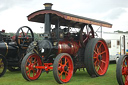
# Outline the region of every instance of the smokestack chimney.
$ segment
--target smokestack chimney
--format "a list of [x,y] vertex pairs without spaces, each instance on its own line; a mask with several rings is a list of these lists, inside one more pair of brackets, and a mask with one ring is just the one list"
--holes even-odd
[[51,10],[53,4],[51,3],[47,3],[43,4],[45,7],[45,9],[50,10]]
[[[48,13],[46,14],[45,15],[45,21],[44,25],[45,27],[45,34],[48,34],[44,37],[48,38],[51,38],[50,32],[51,28],[51,23],[50,14]],[[45,6],[45,10],[51,10],[51,8],[53,4],[51,3],[45,3],[44,6]]]

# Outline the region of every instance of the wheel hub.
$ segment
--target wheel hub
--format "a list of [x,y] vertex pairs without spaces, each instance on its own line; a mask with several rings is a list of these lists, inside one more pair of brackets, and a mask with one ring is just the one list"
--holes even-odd
[[98,59],[101,60],[102,60],[102,56],[100,55],[98,55]]
[[29,65],[29,69],[34,69],[35,67],[35,65],[31,64]]
[[64,71],[67,71],[68,70],[68,66],[64,66]]

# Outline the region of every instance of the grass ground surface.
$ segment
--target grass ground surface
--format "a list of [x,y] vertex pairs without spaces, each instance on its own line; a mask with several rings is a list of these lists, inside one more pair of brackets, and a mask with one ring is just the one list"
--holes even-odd
[[[82,70],[81,71],[77,70],[77,71],[73,76],[70,82],[66,83],[66,85],[118,85],[116,78],[116,64],[109,64],[109,67],[107,72],[104,76],[93,78],[91,78],[87,72]],[[51,72],[47,73],[49,74],[45,73],[42,73],[42,74],[39,78],[38,80],[32,81],[31,82],[27,81],[23,78],[21,73],[19,72],[11,72],[7,71],[4,76],[0,78],[0,85],[58,85],[58,83],[54,80],[53,73]],[[61,85],[63,85],[62,83]]]

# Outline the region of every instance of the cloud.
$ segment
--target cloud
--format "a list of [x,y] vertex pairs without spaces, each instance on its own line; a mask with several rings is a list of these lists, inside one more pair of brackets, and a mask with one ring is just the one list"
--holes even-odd
[[128,21],[128,16],[127,18],[128,14],[128,8],[124,10],[126,11],[125,12],[121,14],[119,15],[121,16],[117,16],[119,17],[114,19],[108,18],[106,19],[113,24],[112,29],[110,30],[107,29],[103,31],[109,32],[108,31],[112,32],[113,31],[119,30],[124,31],[128,31],[128,23],[127,25]]
[[[43,26],[43,25],[35,23],[31,23],[28,21],[27,20],[26,16],[33,12],[44,8],[43,4],[47,2],[52,3],[53,3],[53,5],[52,9],[69,13],[82,16],[91,18],[99,20],[106,21],[112,23],[114,28],[111,29],[121,29],[122,26],[120,25],[123,25],[123,28],[128,28],[128,22],[127,20],[123,20],[128,16],[125,15],[128,15],[128,10],[124,10],[128,8],[127,2],[128,4],[128,0],[63,0],[65,1],[59,0],[0,0],[0,30],[3,29],[7,30],[8,32],[12,31],[14,32],[20,27],[24,25],[27,25],[33,28],[39,28]],[[124,15],[125,17],[125,18],[123,17]],[[38,25],[33,25],[36,24]],[[36,30],[35,31],[36,33]]]
[[117,19],[123,14],[127,12],[125,9],[121,8],[116,8],[112,9],[105,14],[104,19],[109,19],[114,20],[112,19]]
[[27,19],[27,15],[31,13],[30,11],[32,10],[28,10],[20,7],[12,7],[12,9],[9,9],[0,14],[0,24],[1,22],[0,26],[0,30],[5,29],[7,33],[8,32],[12,32],[16,33],[16,32],[18,29],[19,28],[22,26],[30,26],[28,27],[32,28],[33,31],[36,32],[40,33],[41,32],[41,28],[39,28],[43,25],[42,24],[36,23],[32,22],[34,23],[28,21]]
[[15,6],[20,6],[24,7],[32,5],[30,4],[33,3],[33,0],[0,0],[0,12],[2,12],[2,11],[10,9],[14,7]]
[[128,0],[102,0],[104,1],[100,0],[90,0],[90,2],[85,5],[88,5],[89,10],[87,11],[90,12],[94,12],[92,13],[97,12],[99,13],[100,11],[100,13],[108,11],[112,9],[119,8],[127,8],[128,7],[127,2],[128,4]]

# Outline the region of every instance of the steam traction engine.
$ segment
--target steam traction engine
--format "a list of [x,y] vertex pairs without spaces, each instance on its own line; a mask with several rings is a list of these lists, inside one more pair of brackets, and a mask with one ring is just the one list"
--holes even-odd
[[16,35],[11,38],[10,36],[6,36],[8,35],[4,33],[6,31],[2,30],[4,31],[0,31],[0,77],[3,76],[6,71],[7,68],[10,71],[16,71],[20,70],[21,62],[26,52],[27,48],[29,45],[34,39],[34,35],[31,29],[27,26],[22,26],[24,27],[21,27],[17,30]]
[[95,25],[107,27],[111,28],[113,26],[112,25],[106,22],[101,21],[75,15],[58,11],[54,10],[51,9],[52,4],[51,3],[47,3],[43,5],[45,5],[45,9],[44,10],[40,10],[33,13],[28,16],[28,20],[34,22],[44,23],[45,25],[45,32],[43,35],[45,39],[40,41],[33,41],[29,46],[27,50],[27,53],[23,59],[21,66],[21,71],[24,78],[29,81],[38,79],[42,72],[42,71],[46,71],[47,73],[51,70],[53,70],[53,74],[55,79],[58,83],[64,83],[69,82],[74,72],[78,69],[82,68],[86,68],[89,75],[94,77],[101,76],[105,74],[107,70],[109,62],[109,54],[107,46],[105,42],[102,38],[95,38],[95,34],[92,25]]

